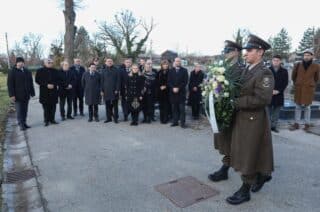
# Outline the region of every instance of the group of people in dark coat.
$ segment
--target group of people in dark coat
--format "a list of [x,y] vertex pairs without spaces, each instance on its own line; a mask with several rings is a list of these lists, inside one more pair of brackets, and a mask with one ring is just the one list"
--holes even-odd
[[[185,107],[187,92],[187,86],[189,82],[189,105],[192,106],[192,115],[194,119],[198,118],[200,113],[201,95],[201,89],[200,85],[204,79],[204,75],[199,65],[195,65],[195,69],[191,72],[190,82],[187,69],[182,67],[180,58],[175,58],[172,69],[167,60],[163,60],[159,71],[153,68],[152,64],[152,60],[140,60],[140,65],[132,64],[132,59],[125,59],[124,64],[119,67],[114,66],[112,58],[107,58],[104,65],[98,70],[99,65],[98,60],[94,60],[88,67],[87,72],[81,64],[81,60],[76,58],[71,68],[67,61],[62,61],[60,70],[54,69],[52,59],[44,59],[44,65],[36,71],[35,81],[39,86],[39,102],[42,104],[45,127],[51,124],[58,124],[55,118],[56,109],[56,105],[59,101],[61,120],[72,119],[79,114],[84,117],[84,103],[88,105],[89,121],[99,121],[99,105],[105,103],[106,118],[105,123],[113,121],[117,124],[119,119],[118,108],[118,101],[121,100],[124,121],[128,120],[130,114],[132,119],[131,125],[138,125],[139,111],[143,111],[143,123],[150,123],[155,120],[155,103],[159,101],[160,118],[160,122],[165,124],[172,120],[171,126],[178,126],[180,121],[180,127],[185,128]],[[27,104],[30,97],[35,95],[31,73],[25,68],[23,58],[17,58],[17,63],[14,69],[9,73],[8,82],[9,94],[12,99],[16,97],[16,102],[23,102],[17,106],[19,124],[23,130],[29,127],[26,123],[26,118]],[[19,82],[15,79],[17,74],[22,76],[17,78]],[[19,97],[23,94],[23,98]]]

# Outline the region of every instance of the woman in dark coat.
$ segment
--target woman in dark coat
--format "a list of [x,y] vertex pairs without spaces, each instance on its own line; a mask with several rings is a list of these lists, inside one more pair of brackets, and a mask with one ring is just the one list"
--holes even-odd
[[195,67],[195,69],[191,72],[190,76],[189,85],[189,103],[192,108],[192,115],[194,119],[198,119],[199,117],[200,110],[202,98],[202,91],[200,86],[203,81],[204,77],[204,74],[201,69],[201,66],[197,64]]
[[156,83],[157,85],[156,78],[156,70],[152,68],[152,61],[148,59],[145,65],[144,72],[143,74],[145,78],[145,90],[143,104],[143,110],[144,118],[143,122],[146,123],[150,123],[155,120],[154,117],[154,112],[155,108],[154,107],[155,101]]
[[138,123],[139,113],[142,107],[142,103],[144,92],[144,78],[139,71],[139,67],[136,65],[132,65],[131,70],[128,76],[128,79],[126,85],[126,97],[128,104],[130,114],[131,112],[132,120],[131,125],[138,125]]
[[88,106],[89,116],[89,120],[87,121],[91,122],[93,119],[93,116],[96,122],[100,121],[99,120],[98,115],[98,106],[101,101],[101,97],[100,93],[101,89],[101,79],[100,74],[96,71],[96,67],[94,63],[89,64],[89,71],[88,71],[83,74],[82,81],[82,85],[84,89],[85,102]]
[[167,86],[167,82],[169,69],[169,63],[167,60],[163,60],[161,63],[161,67],[157,75],[158,86],[157,87],[157,94],[159,103],[160,115],[160,122],[164,124],[166,124],[169,120],[170,115],[171,117],[171,106],[169,98],[169,94]]

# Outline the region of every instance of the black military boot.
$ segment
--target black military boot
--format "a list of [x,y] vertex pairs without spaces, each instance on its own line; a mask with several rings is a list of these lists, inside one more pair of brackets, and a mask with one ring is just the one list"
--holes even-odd
[[212,174],[211,174],[208,176],[209,180],[210,180],[214,182],[218,182],[223,180],[227,180],[228,178],[228,174],[229,166],[223,165],[220,169]]
[[233,196],[228,197],[226,200],[229,204],[236,205],[243,203],[250,200],[250,185],[248,184],[243,183],[241,187],[238,191],[233,194]]
[[258,174],[257,178],[257,182],[256,183],[252,185],[251,190],[252,192],[256,192],[260,191],[262,187],[263,187],[265,183],[270,181],[272,178],[272,176],[266,175],[264,175]]

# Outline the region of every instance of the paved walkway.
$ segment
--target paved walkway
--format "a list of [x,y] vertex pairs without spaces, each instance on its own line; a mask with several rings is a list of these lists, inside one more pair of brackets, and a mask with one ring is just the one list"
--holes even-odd
[[[186,211],[190,212],[223,211],[317,211],[320,207],[320,173],[319,164],[320,140],[318,136],[307,134],[302,131],[290,132],[284,129],[278,134],[273,136],[275,163],[275,171],[273,175],[273,180],[269,183],[257,194],[252,194],[252,201],[239,206],[229,206],[224,199],[238,189],[241,183],[238,173],[231,171],[229,181],[214,184],[207,179],[207,174],[220,167],[221,156],[212,148],[212,134],[208,126],[198,122],[188,123],[191,127],[187,129],[175,128],[157,122],[152,124],[142,124],[136,127],[129,126],[129,122],[112,123],[104,124],[102,120],[98,123],[87,123],[87,117],[78,117],[61,123],[58,117],[59,125],[44,127],[42,120],[42,109],[35,98],[30,104],[29,122],[33,128],[26,132],[34,166],[38,166],[41,175],[38,178],[43,196],[47,204],[44,206],[52,212],[115,212]],[[219,195],[183,209],[178,208],[160,194],[153,189],[155,185],[186,176],[193,176],[210,186],[220,191]],[[104,120],[104,107],[100,106],[100,118]]]

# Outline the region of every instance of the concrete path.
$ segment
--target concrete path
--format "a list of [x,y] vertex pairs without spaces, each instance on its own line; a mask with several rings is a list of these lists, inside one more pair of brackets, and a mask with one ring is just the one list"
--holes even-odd
[[[252,194],[251,202],[238,206],[229,206],[224,199],[235,192],[241,184],[239,175],[233,171],[230,172],[229,180],[221,183],[213,183],[207,180],[207,175],[221,166],[221,156],[213,148],[211,131],[208,125],[199,122],[187,123],[192,126],[187,129],[173,128],[168,125],[162,125],[158,122],[150,124],[141,124],[136,127],[130,126],[128,122],[112,123],[104,124],[102,120],[98,123],[87,123],[87,117],[77,117],[76,120],[60,121],[58,111],[56,117],[60,124],[53,126],[43,127],[42,110],[38,100],[34,99],[30,102],[29,124],[33,127],[26,132],[34,165],[38,166],[41,175],[38,178],[43,196],[46,203],[45,208],[53,212],[143,212],[157,211],[161,212],[182,211],[190,212],[223,211],[320,211],[320,156],[320,137],[311,134],[307,134],[302,131],[290,132],[284,129],[278,134],[273,136],[275,163],[275,170],[272,181],[265,186],[258,194]],[[193,176],[210,186],[220,191],[219,195],[183,209],[178,208],[160,194],[153,189],[155,185],[186,176]],[[104,106],[100,106],[100,119],[104,120]]]

